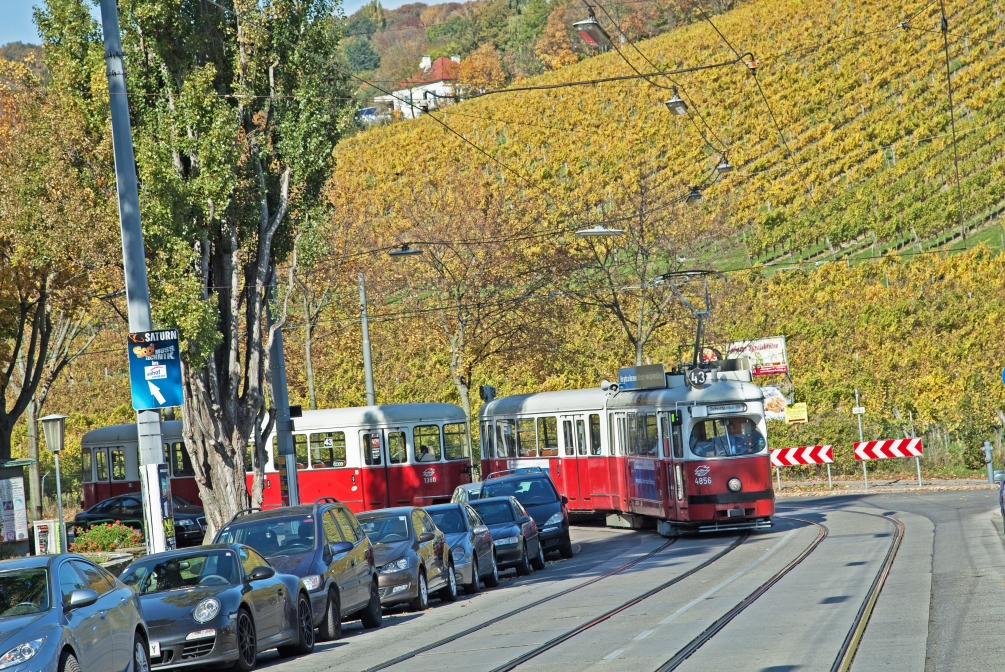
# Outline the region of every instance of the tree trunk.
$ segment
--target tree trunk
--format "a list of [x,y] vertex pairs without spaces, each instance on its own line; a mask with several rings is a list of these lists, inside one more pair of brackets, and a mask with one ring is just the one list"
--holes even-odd
[[38,427],[37,422],[36,401],[33,399],[26,409],[27,416],[28,458],[34,462],[28,467],[29,477],[29,499],[33,520],[38,520],[42,518],[42,498],[39,459]]

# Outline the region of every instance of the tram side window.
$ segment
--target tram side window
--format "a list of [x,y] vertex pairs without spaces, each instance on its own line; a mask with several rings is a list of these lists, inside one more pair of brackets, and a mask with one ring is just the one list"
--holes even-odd
[[471,455],[467,445],[467,438],[466,425],[463,423],[452,423],[443,425],[443,439],[445,450],[445,455],[447,460],[455,460],[466,459]]
[[308,464],[308,436],[305,434],[294,434],[293,436],[294,450],[298,469],[306,469]]
[[388,431],[387,436],[389,459],[389,464],[403,464],[407,462],[407,453],[406,436],[405,432],[399,431]]
[[484,459],[491,459],[495,457],[495,452],[494,448],[495,444],[491,422],[485,422],[481,424],[481,434],[480,438],[481,446],[481,454]]
[[172,457],[173,475],[176,477],[183,477],[194,476],[194,472],[189,455],[185,449],[184,444],[180,442],[172,443]]
[[252,472],[254,467],[255,447],[254,440],[248,442],[245,452],[245,472]]
[[555,416],[537,417],[537,433],[540,446],[540,455],[549,457],[558,456],[558,442],[557,419]]
[[372,433],[366,433],[362,434],[362,447],[364,458],[364,463],[369,466],[381,465],[381,440],[379,431]]
[[578,455],[585,456],[587,453],[587,446],[586,429],[585,422],[581,419],[577,419],[576,422]]
[[572,420],[567,420],[567,419],[563,421],[563,432],[565,448],[565,456],[575,456],[575,450]]
[[638,455],[640,452],[640,447],[642,443],[639,433],[644,431],[644,427],[640,427],[639,416],[635,413],[628,413],[626,417],[627,421],[627,449],[626,453],[630,455]]
[[95,460],[96,478],[97,481],[108,481],[109,477],[107,459],[107,451],[103,449],[95,452],[94,456]]
[[81,453],[82,479],[85,482],[89,482],[93,480],[93,473],[91,457],[91,452],[85,448]]
[[496,450],[496,457],[501,458],[512,457],[516,457],[515,442],[515,422],[512,420],[500,420],[496,422],[497,437]]
[[440,461],[441,454],[440,441],[440,429],[438,425],[424,425],[413,428],[413,449],[415,452],[415,459],[419,462],[436,462]]
[[658,434],[656,413],[646,413],[644,416],[644,426],[645,432],[640,454],[654,457],[658,457],[658,443],[659,439]]
[[124,454],[124,448],[115,448],[110,451],[111,455],[112,471],[111,469],[112,480],[122,481],[126,479],[126,472]]
[[600,414],[589,414],[590,443],[590,454],[593,456],[598,456],[602,454],[601,437],[602,436],[600,418]]
[[754,422],[747,418],[735,417],[699,421],[692,427],[690,441],[691,452],[700,457],[752,455],[760,452],[766,447],[766,441]]
[[310,441],[312,468],[342,467],[346,466],[346,441],[344,432],[311,433]]
[[684,457],[684,452],[682,434],[682,427],[679,420],[679,414],[678,417],[678,421],[672,424],[673,450],[673,454],[674,458],[681,459]]
[[669,425],[667,416],[665,414],[661,414],[659,418],[660,422],[660,427],[662,435],[662,440],[663,448],[662,453],[663,457],[667,458],[671,457],[671,443]]
[[518,457],[537,457],[537,445],[535,425],[534,419],[530,418],[518,419],[516,424],[517,452]]

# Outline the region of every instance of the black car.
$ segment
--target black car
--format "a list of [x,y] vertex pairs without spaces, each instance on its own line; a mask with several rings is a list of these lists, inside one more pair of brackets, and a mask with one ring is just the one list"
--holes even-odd
[[214,542],[219,543],[245,543],[260,552],[277,571],[300,577],[309,591],[320,640],[334,640],[341,637],[342,621],[359,618],[364,628],[376,628],[382,624],[382,614],[373,547],[353,514],[345,505],[330,497],[318,499],[313,505],[299,505],[267,510],[249,510],[240,512],[217,533]]
[[497,566],[501,569],[514,567],[518,575],[529,575],[532,568],[540,570],[545,568],[544,554],[536,525],[533,519],[515,497],[500,497],[482,498],[469,502],[468,506],[475,510],[487,526],[492,536]]
[[311,602],[303,583],[298,577],[277,573],[262,556],[250,547],[239,544],[218,544],[151,555],[135,561],[122,573],[121,580],[139,595],[141,609],[149,630],[151,662],[153,668],[203,667],[209,664],[233,662],[236,669],[246,672],[254,667],[260,652],[275,647],[283,657],[313,652],[315,640]]
[[[138,530],[142,531],[144,518],[140,493],[130,493],[109,498],[77,514],[74,519],[74,526],[77,532],[84,531],[93,525],[118,522]],[[206,532],[206,524],[203,508],[177,495],[173,495],[173,507],[176,541],[178,547],[194,546],[202,543]]]
[[482,484],[481,497],[511,496],[516,498],[526,509],[536,523],[545,553],[558,550],[562,558],[568,559],[574,557],[569,530],[568,499],[563,495],[559,495],[550,477],[544,470],[536,468],[490,474]]

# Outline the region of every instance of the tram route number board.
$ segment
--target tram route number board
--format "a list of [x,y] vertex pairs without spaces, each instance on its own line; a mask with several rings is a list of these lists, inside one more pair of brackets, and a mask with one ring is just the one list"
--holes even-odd
[[859,442],[854,443],[854,454],[856,460],[890,459],[894,458],[921,457],[923,453],[923,443],[921,438],[903,438],[905,439],[882,440]]
[[815,446],[803,446],[771,450],[771,466],[779,467],[817,464],[828,464],[834,462],[832,445],[817,445]]

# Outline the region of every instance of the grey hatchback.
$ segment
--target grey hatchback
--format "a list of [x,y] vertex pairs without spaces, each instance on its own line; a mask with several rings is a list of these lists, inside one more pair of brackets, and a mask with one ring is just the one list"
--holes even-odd
[[129,588],[103,569],[77,554],[61,554],[4,561],[0,562],[0,669],[18,672],[29,669],[47,672],[78,672],[82,670],[149,670],[148,639],[137,596]]

